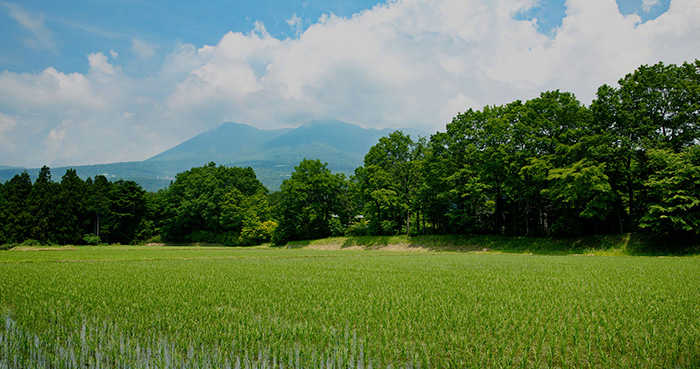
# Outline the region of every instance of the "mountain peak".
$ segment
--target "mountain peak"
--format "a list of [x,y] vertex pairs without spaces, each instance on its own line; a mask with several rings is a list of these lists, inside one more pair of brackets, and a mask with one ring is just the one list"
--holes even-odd
[[290,129],[264,130],[245,124],[230,122],[226,122],[213,129],[204,132],[187,141],[146,160],[151,161],[178,160],[201,158],[207,161],[218,161],[236,154],[261,144],[285,133]]
[[264,144],[267,148],[315,144],[320,144],[329,146],[341,151],[363,155],[373,146],[384,133],[373,129],[365,129],[359,126],[337,120],[328,120],[317,120],[311,121],[292,130]]

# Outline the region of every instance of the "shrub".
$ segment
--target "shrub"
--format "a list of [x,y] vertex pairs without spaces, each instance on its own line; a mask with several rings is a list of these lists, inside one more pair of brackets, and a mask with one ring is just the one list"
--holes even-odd
[[346,230],[345,234],[349,237],[354,237],[365,236],[369,235],[369,222],[365,219],[360,219],[351,223],[349,227]]
[[83,237],[83,241],[88,245],[98,245],[100,242],[100,237],[96,235],[92,234],[85,234]]
[[33,239],[27,239],[20,244],[20,246],[40,246],[43,244],[37,240]]

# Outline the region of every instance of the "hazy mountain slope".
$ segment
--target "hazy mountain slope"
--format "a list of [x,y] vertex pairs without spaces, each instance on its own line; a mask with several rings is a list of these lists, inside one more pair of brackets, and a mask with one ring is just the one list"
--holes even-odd
[[356,167],[362,164],[364,155],[343,151],[324,143],[301,143],[303,144],[265,148],[261,148],[255,152],[243,153],[239,161],[223,163],[228,166],[251,167],[255,170],[257,176],[265,186],[272,190],[278,189],[284,179],[288,178],[295,167],[304,159],[318,159],[327,164],[330,169],[335,173],[353,174]]
[[303,125],[265,143],[261,147],[266,148],[291,147],[307,144],[324,144],[334,148],[340,151],[356,154],[365,155],[369,148],[377,142],[380,137],[387,135],[392,131],[386,130],[381,131],[373,129],[365,129],[359,126],[335,120],[324,120],[322,121],[313,121]]
[[196,160],[202,158],[209,161],[215,161],[226,158],[229,158],[236,154],[271,140],[289,131],[291,129],[263,130],[248,125],[229,122],[227,122],[214,129],[202,133],[174,147],[148,159],[145,161],[179,161],[183,160],[188,161]]
[[[218,127],[200,134],[172,148],[141,162],[129,162],[95,165],[73,166],[82,179],[104,174],[110,180],[124,179],[138,181],[146,190],[153,191],[167,187],[177,173],[212,162],[222,165],[244,167],[252,167],[263,184],[271,190],[277,190],[284,179],[288,178],[294,168],[303,159],[318,159],[327,164],[334,173],[344,173],[349,176],[354,173],[355,168],[363,164],[363,159],[369,148],[377,143],[380,137],[389,135],[394,129],[375,130],[365,128],[335,120],[312,121],[294,129],[262,130],[243,124],[225,123]],[[0,181],[5,182],[25,169],[21,168],[0,168]],[[59,182],[68,167],[51,168],[53,181]],[[401,129],[415,140],[429,134],[413,129]],[[34,179],[37,175],[40,169],[26,169]]]
[[[167,187],[173,179],[175,173],[177,173],[180,167],[173,162],[162,162],[155,165],[147,162],[122,162],[118,163],[91,165],[85,165],[65,167],[56,167],[50,168],[51,172],[51,177],[54,182],[60,182],[62,177],[68,169],[75,169],[78,176],[83,179],[92,178],[98,175],[104,175],[110,180],[132,180],[138,182],[145,190],[154,191]],[[37,177],[39,172],[39,168],[14,168],[8,169],[0,170],[0,182],[4,182],[9,180],[14,176],[26,170],[34,181]]]

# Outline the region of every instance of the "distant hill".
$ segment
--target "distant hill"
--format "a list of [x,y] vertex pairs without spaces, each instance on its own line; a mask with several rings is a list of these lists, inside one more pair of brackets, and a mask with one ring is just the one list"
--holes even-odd
[[[202,133],[174,147],[143,161],[81,166],[73,166],[80,177],[85,178],[104,175],[111,180],[121,179],[138,181],[146,190],[153,191],[167,187],[177,174],[196,166],[201,166],[211,162],[226,166],[252,167],[263,184],[271,190],[277,190],[284,179],[289,177],[295,166],[305,158],[322,160],[333,172],[351,175],[358,166],[362,165],[364,156],[368,152],[369,148],[377,143],[380,137],[387,136],[395,129],[378,130],[365,128],[336,120],[320,120],[310,122],[293,129],[262,130],[248,125],[228,122],[214,129]],[[5,182],[25,168],[0,167],[0,181]],[[69,167],[51,168],[53,181],[59,181]],[[430,134],[414,129],[401,129],[415,139]],[[38,175],[39,169],[26,169],[34,179]]]

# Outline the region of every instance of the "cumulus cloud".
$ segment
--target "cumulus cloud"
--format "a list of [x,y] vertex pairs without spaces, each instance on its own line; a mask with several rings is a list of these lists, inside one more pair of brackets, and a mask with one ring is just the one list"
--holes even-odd
[[[486,1],[480,0],[455,0],[433,1],[407,0],[386,3],[348,18],[324,16],[295,39],[278,40],[255,32],[227,34],[218,45],[199,48],[196,57],[201,63],[171,97],[172,106],[198,105],[216,100],[229,102],[218,106],[222,116],[258,124],[285,123],[285,118],[332,116],[366,125],[440,127],[457,101],[467,101],[476,107],[530,98],[547,89],[573,90],[585,103],[590,103],[599,85],[613,82],[643,63],[681,62],[695,57],[693,49],[700,45],[696,39],[681,47],[676,40],[687,42],[681,35],[699,36],[700,29],[693,20],[699,13],[697,4],[691,0],[674,0],[671,10],[655,21],[641,24],[638,16],[621,16],[614,0],[567,0],[567,16],[552,38],[539,33],[535,21],[514,20],[514,15],[537,5],[537,1],[517,0]],[[670,42],[679,46],[674,53],[660,52]],[[288,23],[296,24],[294,16]]]
[[90,73],[94,73],[104,75],[113,75],[118,73],[119,69],[114,67],[113,65],[109,63],[107,58],[102,52],[93,53],[88,55],[89,69]]
[[107,103],[95,96],[95,92],[90,81],[87,76],[79,73],[62,73],[51,67],[39,73],[16,73],[5,71],[0,73],[0,102],[4,108],[20,110],[33,113],[52,112],[59,112],[68,109],[84,108],[95,109],[106,107]]
[[[453,116],[468,109],[532,98],[545,90],[558,89],[574,92],[586,105],[591,102],[599,85],[613,83],[642,64],[677,63],[694,60],[700,47],[700,4],[695,0],[672,0],[668,11],[652,21],[642,22],[638,15],[621,15],[614,0],[568,0],[565,19],[551,36],[538,32],[536,20],[517,20],[513,17],[539,5],[537,0],[396,0],[378,5],[348,18],[326,15],[293,38],[279,39],[271,36],[260,22],[249,33],[226,33],[217,44],[198,47],[182,43],[166,56],[158,74],[137,80],[126,75],[114,62],[100,51],[89,55],[89,71],[85,74],[65,74],[50,68],[35,74],[0,73],[0,113],[27,121],[44,122],[41,141],[63,162],[89,157],[102,162],[143,159],[228,120],[269,128],[297,125],[311,119],[332,117],[370,127],[418,127],[430,132],[443,129]],[[288,22],[293,29],[301,23],[294,15]]]

